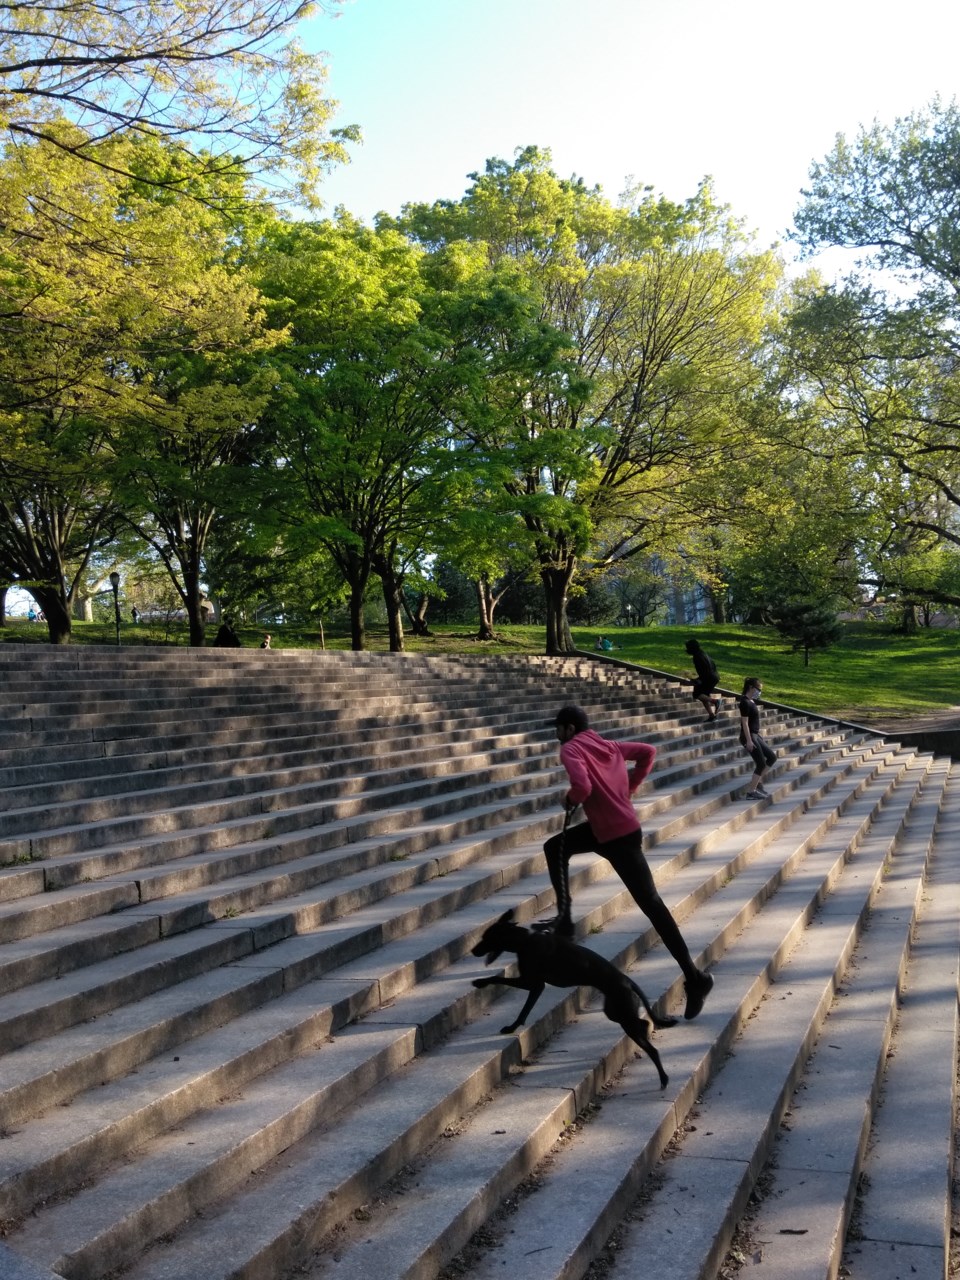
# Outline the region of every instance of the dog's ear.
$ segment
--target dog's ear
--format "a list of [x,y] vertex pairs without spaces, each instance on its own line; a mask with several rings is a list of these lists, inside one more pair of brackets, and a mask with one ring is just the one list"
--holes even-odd
[[514,918],[515,910],[511,907],[501,915],[497,923],[502,925],[505,924],[511,924]]

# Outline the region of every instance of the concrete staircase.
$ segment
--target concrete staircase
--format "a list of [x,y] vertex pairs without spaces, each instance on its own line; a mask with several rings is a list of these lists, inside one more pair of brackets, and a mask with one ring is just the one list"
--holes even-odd
[[[771,1277],[944,1277],[948,1267],[957,1032],[960,789],[948,762],[818,718],[766,709],[764,731],[780,752],[767,801],[738,800],[750,770],[730,707],[713,726],[675,684],[586,658],[438,658],[286,652],[6,648],[0,663],[0,1280],[275,1280],[465,1276],[702,1278],[735,1273]],[[636,799],[658,885],[716,986],[701,1017],[656,1036],[671,1081],[667,1089],[586,991],[549,989],[518,1036],[497,1032],[520,1006],[520,993],[470,985],[485,969],[469,950],[484,927],[510,905],[527,921],[552,911],[541,841],[558,827],[564,781],[550,720],[563,702],[580,701],[601,733],[655,742],[658,765]],[[579,939],[632,972],[664,1010],[683,1008],[679,971],[604,861],[584,856],[571,865]]]

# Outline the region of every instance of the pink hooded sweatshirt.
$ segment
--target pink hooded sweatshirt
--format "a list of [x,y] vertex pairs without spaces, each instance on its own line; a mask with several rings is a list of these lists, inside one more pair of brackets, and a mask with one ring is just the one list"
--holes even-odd
[[[603,843],[641,829],[630,797],[651,771],[657,750],[649,744],[608,740],[587,728],[560,746],[560,759],[569,777],[570,785],[566,798],[567,806],[581,804],[597,840]],[[627,761],[634,761],[634,767],[628,772]]]

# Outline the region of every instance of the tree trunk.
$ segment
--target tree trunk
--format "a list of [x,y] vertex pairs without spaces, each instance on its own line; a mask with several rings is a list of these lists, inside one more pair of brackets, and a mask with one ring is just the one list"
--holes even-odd
[[47,624],[49,639],[51,644],[68,644],[71,638],[71,620],[69,608],[55,589],[33,588],[30,593],[43,613]]
[[402,652],[404,648],[404,638],[402,618],[403,606],[403,575],[395,572],[394,565],[391,557],[387,555],[378,555],[373,558],[373,569],[380,576],[387,615],[389,643],[390,652]]
[[567,617],[567,592],[574,573],[575,564],[571,559],[563,569],[549,567],[541,569],[541,578],[544,588],[547,620],[546,653],[550,655],[572,654],[576,652]]
[[395,593],[384,584],[384,596],[387,614],[389,645],[390,652],[402,652],[404,648],[404,637],[401,602]]
[[203,647],[205,638],[206,620],[205,611],[201,608],[202,594],[200,589],[199,574],[198,568],[194,565],[184,569],[184,600],[187,612],[191,647]]
[[426,593],[420,593],[412,620],[412,627],[414,635],[421,637],[427,637],[431,635],[426,616],[429,608],[430,598]]
[[476,640],[483,641],[490,641],[494,640],[493,615],[496,601],[493,597],[488,578],[484,574],[474,582],[478,602],[479,624]]
[[6,598],[8,588],[4,587],[0,587],[0,627],[6,627]]
[[365,647],[365,622],[364,613],[366,582],[351,581],[350,586],[350,601],[349,605],[351,629],[351,648],[355,651],[363,651]]
[[725,591],[708,589],[708,595],[714,623],[721,625],[727,623],[727,604]]
[[371,569],[369,558],[365,555],[357,555],[329,543],[326,545],[349,588],[349,609],[351,632],[351,647],[353,651],[363,651],[365,647],[365,622],[364,613],[366,593]]

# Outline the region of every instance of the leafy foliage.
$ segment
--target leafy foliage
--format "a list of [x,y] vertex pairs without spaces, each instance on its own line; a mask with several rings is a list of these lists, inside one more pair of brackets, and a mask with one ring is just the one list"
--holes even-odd
[[[293,38],[294,27],[316,7],[307,0],[223,0],[214,6],[206,0],[153,0],[148,4],[74,0],[67,4],[12,0],[4,6],[5,23],[0,33],[0,121],[10,140],[18,145],[43,141],[55,149],[51,159],[78,157],[98,167],[124,165],[124,157],[105,158],[101,146],[123,134],[166,140],[182,152],[200,154],[205,172],[215,173],[238,167],[275,174],[292,169],[298,173],[300,195],[311,200],[321,168],[345,158],[344,141],[358,137],[356,128],[327,131],[334,104],[322,97],[325,72],[321,57],[306,54]],[[177,191],[190,181],[171,151],[171,163],[151,176],[154,182]]]
[[527,531],[548,604],[548,651],[571,648],[565,603],[579,566],[587,558],[605,567],[681,539],[703,519],[688,490],[691,480],[721,458],[736,438],[740,407],[755,375],[748,355],[761,330],[776,271],[771,255],[751,254],[727,212],[716,207],[706,184],[683,206],[637,191],[630,206],[612,206],[598,189],[556,177],[548,153],[526,147],[510,163],[491,159],[460,202],[407,208],[401,225],[433,252],[481,250],[492,268],[513,274],[518,292],[536,307],[514,355],[540,341],[556,343],[553,358],[484,369],[483,400],[457,424],[473,452],[483,458],[492,491],[502,486]]

